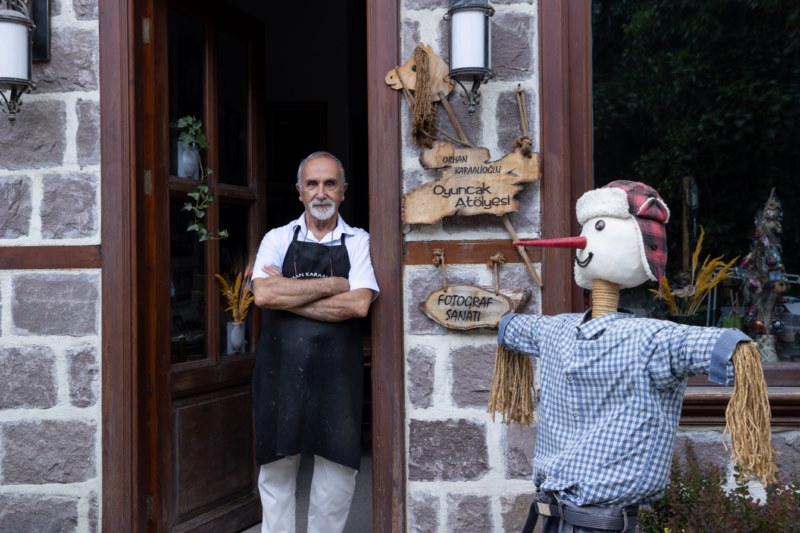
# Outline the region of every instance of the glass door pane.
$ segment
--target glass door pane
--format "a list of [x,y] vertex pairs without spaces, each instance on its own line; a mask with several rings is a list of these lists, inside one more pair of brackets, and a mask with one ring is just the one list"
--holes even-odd
[[244,186],[248,185],[248,119],[249,113],[248,90],[248,43],[221,31],[218,36],[217,66],[219,101],[219,167],[218,177],[220,182]]

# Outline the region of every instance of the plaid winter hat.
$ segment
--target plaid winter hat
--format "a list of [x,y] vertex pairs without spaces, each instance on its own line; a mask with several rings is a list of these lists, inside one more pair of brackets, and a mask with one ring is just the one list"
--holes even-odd
[[601,188],[587,192],[578,199],[576,206],[577,221],[582,225],[590,219],[603,216],[609,216],[619,218],[633,218],[636,222],[637,231],[645,272],[652,281],[660,280],[665,271],[667,256],[665,224],[669,221],[670,211],[656,190],[643,183],[625,180],[619,180],[612,182]]

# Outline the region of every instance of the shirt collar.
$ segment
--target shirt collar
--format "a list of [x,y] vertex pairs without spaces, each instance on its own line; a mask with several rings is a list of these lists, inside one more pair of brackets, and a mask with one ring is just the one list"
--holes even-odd
[[353,229],[347,224],[339,213],[337,213],[337,223],[333,231],[328,233],[318,242],[314,235],[308,229],[305,216],[305,211],[292,224],[292,232],[296,226],[300,226],[300,240],[321,243],[335,242],[339,241],[343,235],[354,235]]
[[592,309],[590,308],[584,314],[581,323],[577,328],[583,338],[590,339],[602,333],[614,322],[618,320],[634,318],[635,316],[631,311],[621,308],[616,312],[606,314],[600,317],[593,319],[591,317]]

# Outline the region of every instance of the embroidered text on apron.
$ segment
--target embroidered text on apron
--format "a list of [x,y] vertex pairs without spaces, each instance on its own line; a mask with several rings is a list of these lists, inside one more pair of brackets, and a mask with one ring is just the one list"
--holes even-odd
[[[351,319],[340,322],[323,322],[305,318],[289,312],[264,309],[261,334],[253,380],[253,396],[256,431],[256,461],[262,464],[302,452],[309,452],[354,469],[359,469],[363,378],[363,354],[358,319]],[[284,276],[301,279],[332,276],[347,277],[351,268],[343,234],[340,245],[328,246],[316,243],[298,241],[299,225],[283,261],[282,270]]]

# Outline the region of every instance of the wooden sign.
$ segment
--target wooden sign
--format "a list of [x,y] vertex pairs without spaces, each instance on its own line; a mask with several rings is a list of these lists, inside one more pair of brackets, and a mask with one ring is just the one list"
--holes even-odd
[[525,304],[530,296],[530,290],[524,289],[501,290],[499,294],[481,287],[466,285],[454,285],[434,291],[420,304],[420,309],[431,319],[443,326],[452,329],[464,330],[480,328],[496,328],[503,316]]
[[403,196],[403,221],[408,224],[433,224],[447,216],[468,216],[482,214],[501,215],[519,210],[519,202],[514,196],[522,190],[522,184],[538,180],[541,174],[539,154],[535,153],[529,158],[517,150],[496,161],[490,162],[488,148],[458,148],[452,143],[436,140],[432,147],[422,152],[419,160],[425,169],[442,169],[441,178],[416,188]]

